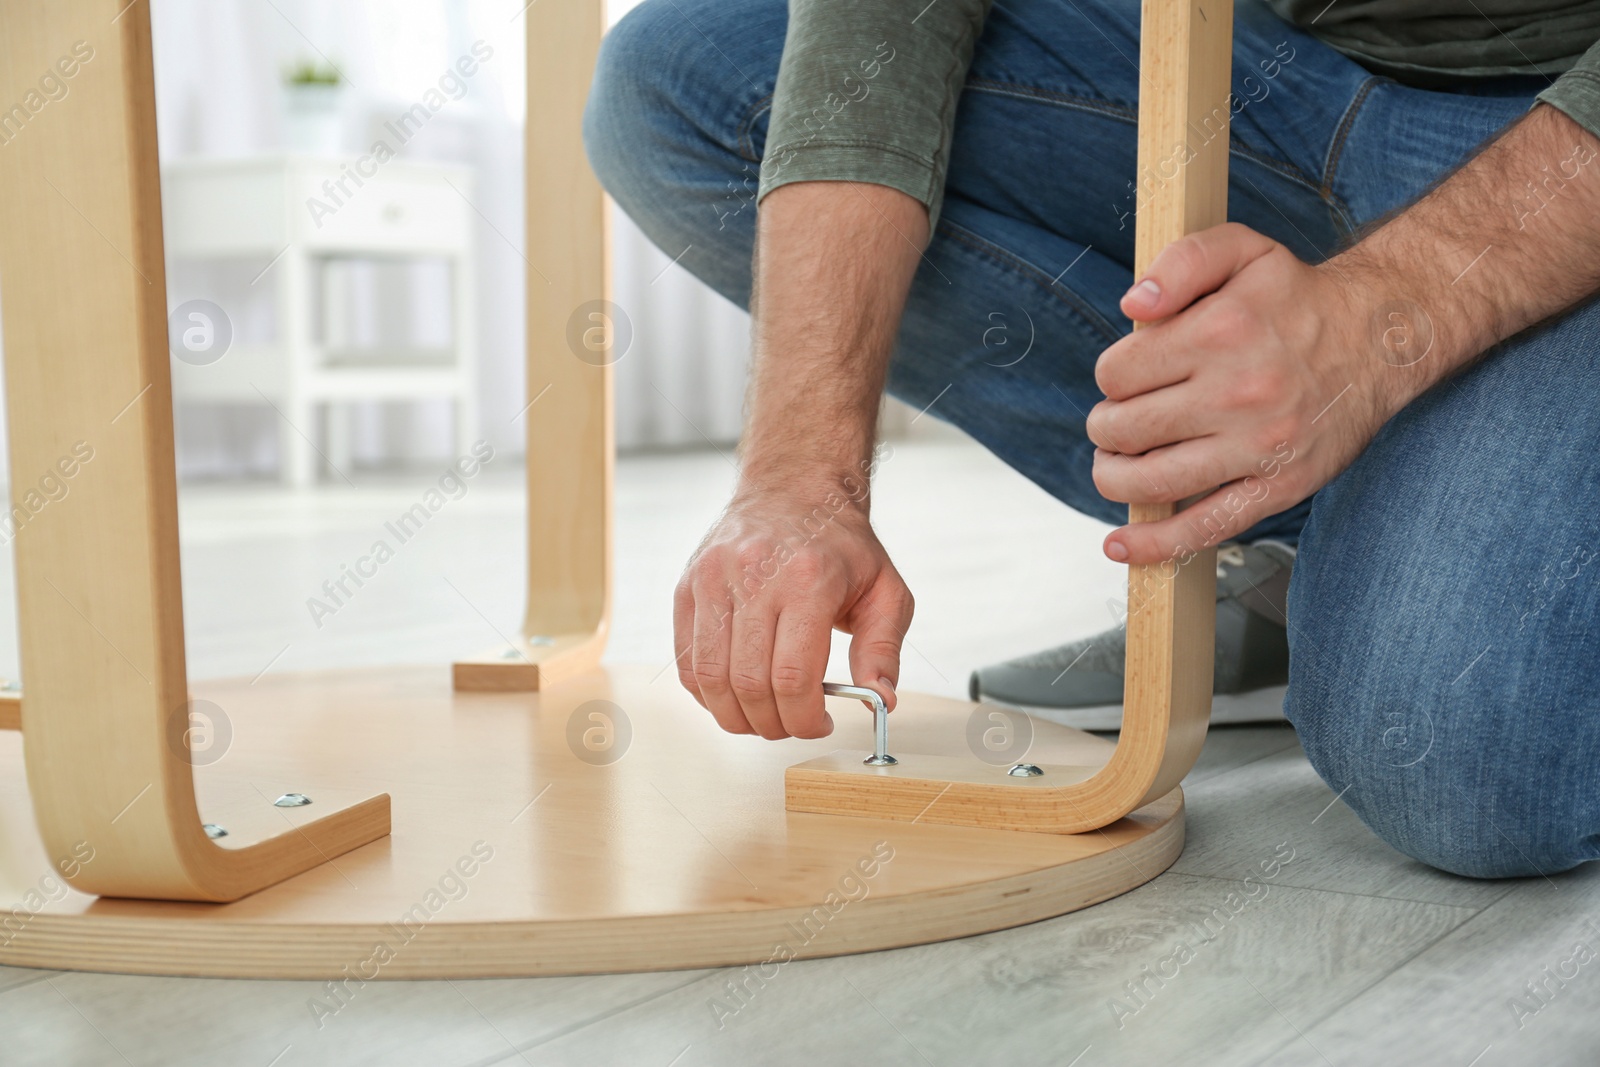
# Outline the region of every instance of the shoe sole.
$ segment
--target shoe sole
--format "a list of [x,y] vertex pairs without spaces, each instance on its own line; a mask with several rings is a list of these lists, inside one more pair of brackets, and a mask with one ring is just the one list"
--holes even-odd
[[[1214,695],[1210,720],[1211,725],[1234,725],[1282,722],[1287,721],[1282,709],[1288,686],[1274,686],[1244,693]],[[1118,704],[1061,709],[1023,705],[986,697],[982,702],[1013,708],[1077,729],[1089,731],[1120,731],[1124,705]]]

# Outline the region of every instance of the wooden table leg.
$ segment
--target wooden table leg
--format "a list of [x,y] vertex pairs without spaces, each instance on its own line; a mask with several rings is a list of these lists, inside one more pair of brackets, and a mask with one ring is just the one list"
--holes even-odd
[[605,206],[601,187],[587,164],[582,138],[582,115],[604,27],[604,5],[596,0],[566,0],[530,6],[523,15],[527,22],[526,212],[527,216],[527,397],[528,573],[527,609],[521,632],[511,640],[454,665],[454,685],[459,690],[536,690],[597,666],[607,638],[611,605],[613,442],[612,361],[622,355],[629,329],[609,303]]
[[[1227,204],[1233,0],[1144,0],[1142,22],[1135,274],[1139,277],[1162,249],[1180,236],[1226,222]],[[1130,566],[1124,721],[1117,756],[1128,753],[1129,798],[1143,790],[1133,808],[1176,787],[1193,765],[1203,745],[1212,702],[1215,637],[1216,545],[1196,543],[1180,568],[1167,564]],[[1158,521],[1174,514],[1173,504],[1130,506],[1131,522]]]
[[[389,797],[383,794],[256,844],[224,849],[206,837],[200,822],[185,731],[189,728],[158,159],[148,4],[115,0],[9,0],[0,21],[0,99],[21,102],[0,152],[0,251],[13,515],[21,516],[15,539],[22,672],[28,690],[22,712],[28,780],[41,836],[52,864],[77,890],[100,895],[208,901],[232,901],[389,833]],[[42,478],[70,488],[55,499],[38,491]]]

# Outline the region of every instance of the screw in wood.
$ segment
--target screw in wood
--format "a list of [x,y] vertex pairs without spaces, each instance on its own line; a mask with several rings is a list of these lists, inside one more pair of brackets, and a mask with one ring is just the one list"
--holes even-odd
[[871,689],[843,683],[823,682],[824,695],[858,699],[872,708],[874,716],[875,745],[874,754],[862,761],[866,766],[888,766],[898,764],[898,760],[887,753],[887,734],[888,708],[877,692]]
[[[524,640],[529,646],[540,647],[546,647],[555,645],[555,638],[545,635],[529,635]],[[502,650],[499,654],[500,660],[511,661],[526,659],[519,647],[513,646]]]

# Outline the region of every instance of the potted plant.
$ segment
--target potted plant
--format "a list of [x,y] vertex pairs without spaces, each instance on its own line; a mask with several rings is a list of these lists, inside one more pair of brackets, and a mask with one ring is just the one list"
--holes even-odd
[[338,69],[329,62],[319,63],[309,59],[302,59],[284,72],[287,138],[289,148],[294,151],[318,154],[334,154],[342,149],[340,102],[343,79]]

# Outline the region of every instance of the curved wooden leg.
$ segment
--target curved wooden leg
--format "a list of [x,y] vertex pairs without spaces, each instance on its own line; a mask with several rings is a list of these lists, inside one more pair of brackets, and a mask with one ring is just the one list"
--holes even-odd
[[389,797],[383,794],[274,838],[240,848],[223,848],[207,838],[200,823],[185,732],[189,722],[179,558],[164,264],[148,5],[117,0],[12,0],[0,22],[0,99],[22,101],[26,114],[10,113],[0,156],[0,253],[13,507],[22,518],[15,540],[22,665],[28,696],[22,712],[28,780],[41,836],[52,865],[78,890],[101,895],[208,901],[232,901],[389,833]]
[[604,26],[604,5],[595,0],[565,0],[527,8],[527,260],[527,406],[523,413],[527,438],[528,536],[528,599],[522,631],[511,640],[454,665],[456,690],[536,690],[597,666],[606,643],[611,603],[613,432],[611,363],[624,354],[632,329],[608,301],[605,205],[600,185],[587,165],[581,130],[583,110]]
[[[1184,235],[1226,222],[1227,202],[1233,0],[1144,0],[1142,11],[1135,276],[1141,274],[1165,246]],[[1197,531],[1197,541],[1178,566],[1163,564],[1130,567],[1123,727],[1116,752],[1102,773],[1084,784],[1083,799],[1095,819],[1120,817],[1176,787],[1198,758],[1208,726],[1213,694],[1216,548]],[[1155,521],[1172,516],[1174,504],[1131,506],[1130,522]]]
[[[1105,826],[1173,790],[1192,767],[1203,745],[1212,701],[1215,609],[1215,547],[1197,530],[1197,542],[1181,563],[1130,567],[1124,719],[1117,747],[1104,768],[1046,767],[1038,778],[1017,778],[968,760],[900,755],[896,767],[866,767],[843,753],[794,766],[786,774],[789,809],[1072,834]],[[1135,274],[1140,273],[1171,240],[1226,221],[1233,0],[1144,0],[1142,11]],[[1174,514],[1173,504],[1131,507],[1130,521],[1156,521]]]

